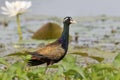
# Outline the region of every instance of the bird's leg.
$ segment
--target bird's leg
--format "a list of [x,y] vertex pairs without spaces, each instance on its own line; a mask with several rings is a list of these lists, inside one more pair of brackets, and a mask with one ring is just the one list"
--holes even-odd
[[44,73],[46,74],[48,70],[48,66],[53,64],[53,61],[49,61],[51,62],[47,62],[46,68]]
[[49,63],[47,63],[46,66],[44,74],[48,73],[47,72],[47,68],[48,70]]

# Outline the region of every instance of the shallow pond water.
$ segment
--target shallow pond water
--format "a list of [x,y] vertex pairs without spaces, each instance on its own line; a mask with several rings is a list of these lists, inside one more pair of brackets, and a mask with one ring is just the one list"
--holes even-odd
[[[99,48],[99,49],[112,52],[112,51],[119,52],[120,48],[120,32],[120,28],[119,21],[115,21],[117,22],[110,20],[104,22],[100,21],[93,21],[89,22],[85,21],[83,22],[79,22],[76,24],[72,24],[70,30],[70,34],[71,34],[73,39],[70,45],[75,45],[84,47]],[[8,26],[9,27],[2,27],[4,26],[0,25],[0,55],[3,55],[8,54],[12,52],[16,51],[15,46],[18,42],[19,43],[18,39],[16,23],[12,22],[10,22]],[[30,48],[28,47],[35,47],[41,46],[39,45],[45,41],[32,40],[31,37],[33,33],[30,33],[29,30],[32,30],[34,32],[40,28],[43,24],[50,21],[54,22],[54,20],[32,20],[28,21],[23,21],[22,24],[23,40],[25,44],[24,47]],[[77,44],[74,40],[75,36],[75,33],[77,33],[79,37],[78,38],[78,42]],[[61,25],[63,23],[60,23],[56,22]]]

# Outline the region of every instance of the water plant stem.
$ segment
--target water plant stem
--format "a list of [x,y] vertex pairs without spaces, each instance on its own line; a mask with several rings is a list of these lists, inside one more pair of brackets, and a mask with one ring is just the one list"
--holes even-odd
[[19,39],[21,42],[23,38],[22,36],[22,32],[20,22],[19,13],[17,16],[16,14],[16,19],[18,27],[18,31]]

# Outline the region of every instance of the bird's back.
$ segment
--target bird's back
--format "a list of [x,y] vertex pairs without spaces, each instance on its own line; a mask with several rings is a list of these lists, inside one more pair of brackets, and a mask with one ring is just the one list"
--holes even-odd
[[52,43],[45,46],[46,47],[41,48],[34,52],[30,52],[30,53],[32,56],[31,60],[29,60],[29,64],[35,66],[33,65],[37,65],[45,63],[52,63],[50,62],[54,63],[60,61],[58,60],[62,60],[60,59],[65,55],[65,51],[62,47],[62,44],[58,41],[56,41]]

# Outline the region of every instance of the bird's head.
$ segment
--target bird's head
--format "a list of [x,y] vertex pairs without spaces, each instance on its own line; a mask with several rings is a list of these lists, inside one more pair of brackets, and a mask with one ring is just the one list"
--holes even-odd
[[65,17],[63,21],[63,23],[70,24],[76,23],[76,21],[72,19],[72,18],[68,16],[69,17]]

